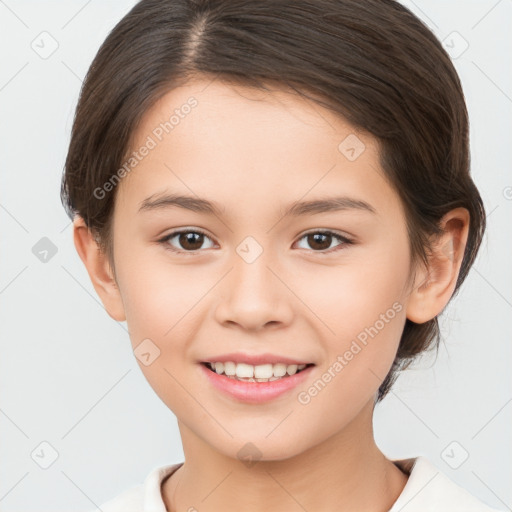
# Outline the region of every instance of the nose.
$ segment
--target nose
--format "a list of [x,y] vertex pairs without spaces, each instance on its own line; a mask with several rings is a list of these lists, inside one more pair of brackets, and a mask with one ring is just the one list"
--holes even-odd
[[221,300],[216,307],[216,320],[225,325],[231,324],[247,330],[256,331],[273,326],[274,328],[283,327],[290,324],[293,316],[293,294],[287,286],[287,278],[276,263],[269,260],[264,252],[257,258],[251,262],[245,260],[236,253],[232,259],[232,269],[222,282]]

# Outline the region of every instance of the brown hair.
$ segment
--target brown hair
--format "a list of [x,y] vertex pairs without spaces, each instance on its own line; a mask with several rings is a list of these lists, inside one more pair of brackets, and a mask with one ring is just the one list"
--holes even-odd
[[[412,261],[427,261],[432,237],[441,234],[439,222],[444,214],[456,207],[465,207],[470,213],[469,235],[454,294],[458,291],[476,257],[485,229],[485,211],[481,197],[469,174],[468,119],[461,83],[449,57],[431,31],[405,7],[392,0],[142,0],[114,27],[100,48],[85,78],[76,110],[61,189],[61,199],[69,216],[80,215],[108,256],[113,271],[113,246],[110,228],[116,188],[100,200],[93,193],[116,173],[129,150],[133,134],[144,113],[168,91],[195,76],[218,77],[230,82],[262,88],[271,83],[287,87],[337,113],[357,128],[376,137],[379,144],[381,165],[387,178],[399,195],[405,208]],[[377,402],[387,394],[401,369],[406,368],[417,354],[439,344],[439,326],[436,318],[419,325],[407,319],[394,364],[379,389]]]

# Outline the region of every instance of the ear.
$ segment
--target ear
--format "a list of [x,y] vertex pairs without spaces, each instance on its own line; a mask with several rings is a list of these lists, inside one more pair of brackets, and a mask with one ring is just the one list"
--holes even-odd
[[126,320],[122,299],[111,267],[107,256],[101,250],[99,245],[81,217],[77,216],[73,223],[73,228],[74,244],[79,255],[86,268],[93,285],[103,304],[107,312],[114,320],[121,321]]
[[416,275],[414,285],[407,304],[406,313],[407,318],[413,322],[420,324],[431,320],[441,312],[449,301],[454,291],[462,262],[467,241],[470,219],[468,210],[461,207],[450,211],[440,220],[440,226],[443,230],[443,234],[433,243],[432,254],[429,258],[429,265]]

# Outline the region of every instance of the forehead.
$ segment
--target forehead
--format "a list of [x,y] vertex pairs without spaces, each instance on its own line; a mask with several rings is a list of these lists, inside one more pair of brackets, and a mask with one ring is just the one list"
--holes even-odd
[[374,205],[378,211],[393,204],[398,198],[385,179],[379,164],[378,143],[373,137],[356,129],[339,115],[288,90],[275,88],[269,91],[239,85],[227,84],[217,80],[196,80],[168,92],[145,114],[135,133],[130,151],[137,151],[145,146],[150,148],[121,182],[119,192],[124,198],[123,202],[133,210],[138,208],[146,198],[165,191],[209,198],[223,205],[229,215],[232,206],[248,205],[254,210],[275,203],[277,208],[302,198],[348,193]]

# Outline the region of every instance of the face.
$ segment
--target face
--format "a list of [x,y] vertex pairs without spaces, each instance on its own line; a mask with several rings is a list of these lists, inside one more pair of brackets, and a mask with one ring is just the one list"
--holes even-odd
[[[197,80],[166,94],[143,118],[130,151],[138,151],[140,159],[118,185],[113,221],[114,259],[118,288],[130,336],[141,370],[162,401],[174,412],[181,424],[214,450],[234,458],[245,443],[252,443],[267,460],[283,459],[299,454],[347,428],[370,403],[393,362],[405,321],[410,257],[405,220],[401,202],[380,168],[376,140],[359,132],[335,114],[284,90],[262,91],[222,83]],[[237,398],[214,387],[202,363],[229,353],[268,354],[314,364],[294,387],[268,400],[254,401]],[[183,200],[181,206],[165,198],[171,194],[203,199],[213,204],[213,212]],[[337,209],[314,202],[339,199]],[[175,111],[172,125],[164,125]]]

